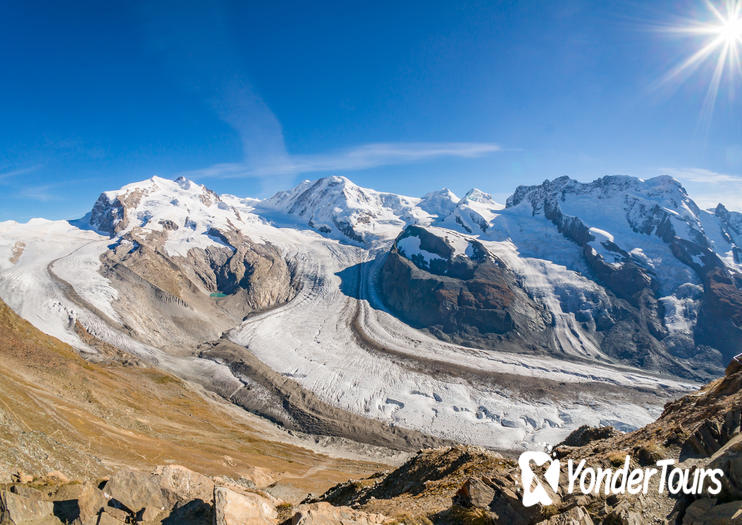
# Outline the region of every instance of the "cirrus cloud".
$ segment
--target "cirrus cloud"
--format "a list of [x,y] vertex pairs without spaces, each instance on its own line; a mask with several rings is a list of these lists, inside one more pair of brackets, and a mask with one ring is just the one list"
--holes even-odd
[[718,172],[703,168],[690,167],[692,168],[662,168],[661,173],[669,175],[684,183],[695,202],[700,206],[707,209],[714,207],[720,202],[730,209],[742,211],[742,176],[734,174]]
[[412,163],[445,157],[474,158],[501,151],[501,147],[495,143],[475,142],[404,142],[400,143],[371,143],[329,153],[302,155],[287,155],[275,161],[270,161],[257,165],[253,163],[220,163],[204,168],[179,173],[179,175],[194,178],[239,178],[262,177],[277,175],[294,175],[306,173],[355,171],[384,166]]

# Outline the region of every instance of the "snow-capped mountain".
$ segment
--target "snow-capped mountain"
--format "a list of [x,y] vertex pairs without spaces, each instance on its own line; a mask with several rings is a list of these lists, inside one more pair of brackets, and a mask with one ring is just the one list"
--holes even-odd
[[266,208],[280,211],[305,221],[307,225],[319,232],[362,243],[395,236],[405,225],[418,222],[429,223],[434,218],[432,213],[421,207],[421,199],[376,191],[359,187],[344,177],[334,176],[320,179],[315,182],[304,181],[292,190],[281,192],[261,203]]
[[212,229],[235,228],[244,220],[238,210],[251,202],[228,195],[220,196],[204,186],[181,177],[173,181],[156,176],[147,180],[127,185],[118,190],[103,192],[85,219],[97,232],[120,237],[132,232],[158,231],[168,232],[165,250],[171,254],[186,256],[190,248],[203,248],[216,245],[225,246],[224,242],[212,233]]
[[455,209],[460,200],[458,196],[446,187],[440,190],[431,192],[424,195],[418,204],[419,207],[432,215],[442,218],[449,216]]
[[[645,181],[628,177],[606,177],[587,184],[563,178],[517,189],[504,206],[476,188],[460,199],[448,189],[413,198],[361,188],[342,176],[309,181],[262,201],[215,193],[187,179],[171,181],[156,177],[101,194],[86,218],[74,222],[33,220],[26,224],[0,222],[0,298],[40,329],[64,340],[94,359],[107,344],[198,382],[251,410],[260,399],[275,412],[273,382],[310,391],[333,409],[456,440],[509,448],[558,439],[580,424],[612,424],[628,430],[654,419],[667,399],[720,370],[742,342],[742,314],[740,250],[742,215],[720,206],[710,212],[698,208],[679,183],[666,176]],[[268,416],[297,424],[294,415]],[[590,404],[579,399],[582,391],[592,392]],[[249,358],[272,371],[262,374]]]
[[476,235],[486,232],[497,211],[505,206],[494,201],[492,196],[478,189],[474,188],[465,194],[448,216],[442,218],[443,223],[449,227],[455,229],[462,229],[466,232]]
[[[742,336],[739,323],[740,315],[739,216],[721,206],[712,211],[700,210],[679,183],[670,177],[659,177],[645,181],[625,176],[604,177],[591,183],[581,183],[564,177],[535,186],[520,186],[508,200],[505,208],[498,207],[487,194],[474,190],[467,195],[450,215],[437,222],[445,229],[428,228],[428,232],[448,242],[455,238],[453,230],[475,239],[517,277],[516,282],[547,309],[553,320],[546,328],[546,340],[534,311],[532,330],[513,327],[506,334],[476,321],[476,316],[467,315],[458,323],[448,322],[447,329],[436,323],[438,334],[471,344],[503,348],[506,339],[526,336],[518,345],[526,349],[526,341],[542,341],[537,348],[550,347],[552,352],[603,359],[618,359],[646,368],[669,370],[685,375],[721,367],[738,349]],[[398,285],[399,267],[391,271],[395,257],[405,257],[426,274],[418,278],[427,286],[436,279],[429,263],[451,270],[461,263],[446,250],[430,253],[413,249],[409,229],[397,241],[386,266],[387,276]],[[467,309],[471,299],[455,295],[437,300],[451,312]],[[400,316],[412,319],[417,315],[414,303],[390,299]],[[460,292],[471,287],[466,278],[459,285]],[[388,289],[387,296],[397,297]]]

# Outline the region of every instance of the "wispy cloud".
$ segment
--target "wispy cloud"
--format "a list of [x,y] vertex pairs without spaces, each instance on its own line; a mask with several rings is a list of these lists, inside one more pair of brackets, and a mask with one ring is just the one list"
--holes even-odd
[[742,176],[717,172],[702,168],[665,168],[660,171],[666,174],[670,175],[679,180],[687,182],[715,184],[728,183],[742,183]]
[[58,194],[52,190],[59,185],[53,184],[48,185],[43,185],[25,186],[18,191],[18,196],[28,199],[35,200],[43,202],[47,202],[55,200],[59,198]]
[[723,203],[727,208],[742,211],[742,176],[734,174],[718,172],[703,168],[662,168],[661,173],[670,175],[684,183],[693,199],[700,207],[706,209],[714,207],[719,203]]
[[407,143],[373,143],[325,154],[299,155],[287,155],[282,158],[257,165],[253,163],[220,163],[201,169],[184,172],[179,174],[187,177],[210,178],[244,178],[324,172],[338,172],[362,170],[384,166],[412,163],[446,157],[474,158],[500,151],[501,147],[493,143],[461,142],[411,142]]
[[735,211],[742,212],[742,192],[738,191],[714,192],[692,192],[691,196],[696,203],[703,209],[709,209],[714,208],[721,202],[727,209]]
[[42,168],[42,165],[34,165],[26,167],[14,169],[6,171],[0,171],[0,181],[2,181],[26,174],[31,173],[38,170]]
[[18,197],[43,202],[62,200],[65,198],[64,193],[59,189],[68,189],[74,185],[85,184],[92,182],[99,182],[100,179],[93,177],[73,179],[66,179],[55,182],[43,184],[12,185],[17,191],[13,194]]
[[219,172],[237,174],[246,171],[254,172],[258,166],[269,164],[286,164],[288,158],[281,123],[253,86],[244,70],[244,61],[235,43],[232,26],[229,22],[229,14],[219,2],[206,3],[194,3],[180,6],[176,13],[166,4],[146,3],[141,7],[142,20],[151,45],[161,58],[163,65],[167,67],[172,78],[186,90],[202,98],[218,118],[230,126],[239,137],[242,147],[242,156],[239,164],[221,164],[205,169],[204,173],[212,174]]
[[[193,178],[248,178],[259,179],[264,191],[281,187],[290,181],[291,176],[305,173],[344,172],[384,166],[405,164],[445,157],[472,158],[499,151],[500,147],[496,144],[471,142],[425,142],[369,143],[337,151],[299,155],[291,154],[285,142],[282,124],[250,80],[233,36],[233,26],[229,21],[229,15],[219,3],[186,5],[174,15],[172,9],[146,4],[141,13],[145,31],[153,48],[159,53],[165,66],[169,68],[171,75],[183,88],[200,96],[213,110],[217,116],[234,130],[241,142],[242,154],[237,162],[226,162],[175,174]],[[189,34],[188,38],[182,38],[182,33]],[[172,23],[175,15],[178,23]]]

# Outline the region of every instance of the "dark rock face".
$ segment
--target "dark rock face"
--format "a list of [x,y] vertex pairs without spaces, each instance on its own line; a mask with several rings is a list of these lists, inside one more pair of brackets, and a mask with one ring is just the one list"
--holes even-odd
[[116,233],[118,224],[126,224],[125,216],[126,214],[123,204],[118,199],[110,200],[105,194],[101,194],[94,206],[91,213],[91,225],[99,231],[111,235]]
[[228,248],[209,248],[188,257],[196,262],[202,255],[206,257],[210,271],[205,271],[201,264],[195,265],[197,275],[211,289],[228,295],[244,289],[249,293],[249,301],[254,309],[263,309],[285,301],[291,296],[291,275],[287,264],[276,248],[269,244],[254,243],[236,230],[222,231],[212,228],[208,234],[221,240]]
[[90,224],[97,230],[102,233],[108,233],[111,237],[127,228],[132,219],[131,212],[138,204],[145,194],[142,190],[135,190],[124,195],[110,199],[106,193],[101,194],[95,204],[91,212],[90,219]]
[[420,250],[436,255],[426,264],[421,255],[403,256],[395,246],[387,257],[382,270],[381,290],[387,305],[413,326],[427,328],[441,338],[471,343],[495,345],[508,338],[520,339],[514,332],[528,333],[534,342],[544,338],[550,315],[529,297],[517,283],[514,275],[497,259],[485,256],[486,252],[477,242],[472,245],[472,257],[453,256],[453,249],[440,238],[417,226],[409,226],[399,238],[413,237],[420,239]]
[[597,440],[610,438],[620,434],[616,429],[610,426],[596,427],[592,427],[585,425],[575,430],[561,443],[558,446],[580,447]]
[[[451,243],[438,234],[420,226],[408,226],[396,240],[385,261],[381,273],[380,290],[386,304],[395,314],[413,326],[426,329],[443,340],[497,350],[502,349],[519,352],[560,354],[562,350],[557,340],[552,313],[526,291],[517,275],[476,240],[468,240],[467,254],[456,253]],[[714,353],[708,363],[697,366],[686,364],[683,341],[674,341],[672,348],[668,344],[668,332],[661,319],[661,306],[656,296],[656,281],[644,269],[630,262],[618,267],[609,264],[596,254],[590,244],[583,244],[583,253],[594,278],[604,286],[605,296],[602,304],[591,305],[592,310],[584,310],[584,299],[562,305],[564,311],[573,312],[587,336],[598,345],[603,353],[625,363],[651,370],[659,370],[687,377],[707,377],[709,363],[713,366]],[[587,231],[579,219],[567,221],[576,232]],[[582,234],[572,232],[577,239]]]
[[716,417],[708,419],[685,441],[681,450],[681,458],[710,456],[718,450],[731,439],[742,431],[742,407],[738,407]]
[[726,271],[719,268],[714,268],[708,271],[704,285],[703,303],[700,311],[695,335],[699,343],[708,345],[720,349],[726,359],[730,359],[740,351],[742,340],[742,276],[732,276]]

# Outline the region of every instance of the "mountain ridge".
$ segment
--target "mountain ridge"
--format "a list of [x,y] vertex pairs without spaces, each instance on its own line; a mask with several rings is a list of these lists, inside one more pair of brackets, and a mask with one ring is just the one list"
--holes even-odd
[[[309,390],[330,406],[435,437],[510,449],[536,442],[556,441],[581,424],[611,423],[625,429],[637,428],[657,416],[664,402],[720,371],[739,336],[738,215],[720,206],[712,212],[700,210],[672,179],[602,178],[592,184],[563,179],[517,189],[503,206],[479,189],[459,197],[445,189],[416,198],[361,188],[342,176],[305,182],[262,201],[215,193],[187,179],[172,181],[156,177],[103,193],[83,222],[0,223],[0,298],[39,328],[96,359],[97,352],[73,328],[78,324],[95,337],[137,358],[224,394],[255,384],[256,377],[234,375],[242,353]],[[222,337],[241,348],[225,359],[210,359],[197,348]],[[579,384],[605,397],[591,406],[565,394]],[[535,396],[518,387],[518,376],[527,384],[536,375],[546,386]]]

